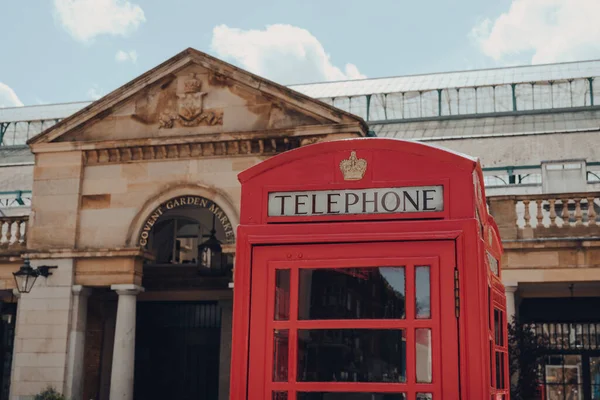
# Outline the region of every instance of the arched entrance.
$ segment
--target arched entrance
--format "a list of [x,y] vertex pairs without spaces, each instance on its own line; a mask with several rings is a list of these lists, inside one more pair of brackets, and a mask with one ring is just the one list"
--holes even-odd
[[[230,330],[228,323],[231,304],[227,302],[229,309],[224,308],[222,299],[212,295],[228,290],[233,264],[234,228],[229,218],[220,206],[210,199],[195,195],[183,195],[166,200],[151,211],[144,221],[137,238],[138,244],[148,250],[154,257],[144,265],[142,283],[152,300],[139,302],[137,314],[135,384],[134,393],[135,399],[160,398],[196,399],[217,400],[225,395],[220,390],[220,371],[229,364],[229,353],[223,350],[229,348]],[[182,297],[194,300],[183,301]]]
[[[197,278],[178,283],[184,287],[203,287],[219,285],[219,281],[202,279],[204,277],[218,277],[230,279],[233,265],[233,253],[226,251],[223,247],[232,247],[234,240],[234,230],[230,220],[221,207],[211,200],[203,197],[190,195],[175,197],[159,205],[146,220],[139,235],[138,243],[153,254],[155,260],[147,262],[144,271],[144,286],[159,284],[177,287],[177,283],[168,278],[181,278],[182,274],[189,278]],[[161,282],[155,282],[153,278],[158,274]]]

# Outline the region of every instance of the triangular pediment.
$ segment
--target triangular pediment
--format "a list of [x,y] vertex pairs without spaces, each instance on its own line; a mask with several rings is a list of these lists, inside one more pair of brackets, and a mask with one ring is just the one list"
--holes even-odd
[[88,142],[205,135],[213,135],[223,133],[259,132],[294,129],[299,127],[340,125],[356,127],[355,131],[363,133],[367,131],[365,122],[360,118],[245,71],[193,49],[188,49],[60,122],[29,141],[31,145],[54,142]]

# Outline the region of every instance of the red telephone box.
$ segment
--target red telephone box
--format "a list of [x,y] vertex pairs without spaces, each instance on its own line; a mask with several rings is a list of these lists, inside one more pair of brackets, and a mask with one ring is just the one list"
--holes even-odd
[[308,146],[273,157],[239,174],[242,185],[241,222],[237,237],[231,379],[231,399],[236,400],[463,400],[508,399],[508,372],[504,291],[500,279],[501,244],[495,223],[487,211],[481,168],[477,160],[419,143],[389,139],[370,138],[335,141]]

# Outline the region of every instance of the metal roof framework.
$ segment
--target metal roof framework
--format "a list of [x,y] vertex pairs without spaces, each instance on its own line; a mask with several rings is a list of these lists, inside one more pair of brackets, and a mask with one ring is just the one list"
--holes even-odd
[[[600,60],[451,72],[369,79],[317,83],[288,86],[292,89],[359,116],[370,122],[385,121],[446,118],[455,116],[482,115],[587,107],[592,107],[599,103],[600,91]],[[90,101],[69,103],[7,108],[0,109],[0,145],[5,146],[22,145],[29,139],[79,110],[90,104]]]

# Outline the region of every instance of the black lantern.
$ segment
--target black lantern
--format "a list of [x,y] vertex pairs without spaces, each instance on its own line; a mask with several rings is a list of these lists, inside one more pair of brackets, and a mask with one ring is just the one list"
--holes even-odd
[[36,280],[38,276],[48,277],[53,274],[48,270],[51,269],[58,268],[55,266],[40,266],[35,269],[32,268],[29,260],[25,260],[23,265],[20,267],[19,271],[13,273],[17,289],[21,293],[29,293],[34,285]]
[[223,257],[221,242],[216,238],[215,221],[216,217],[213,215],[213,225],[207,240],[199,246],[199,251],[200,271],[210,271],[214,273],[219,271],[222,269]]

